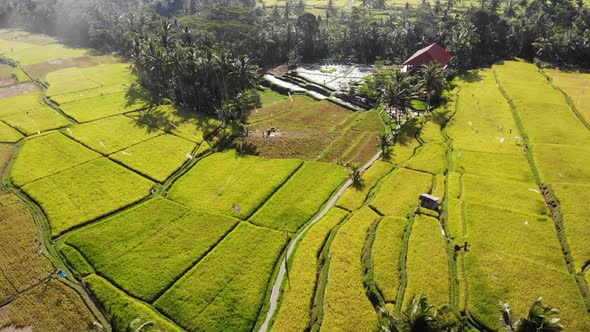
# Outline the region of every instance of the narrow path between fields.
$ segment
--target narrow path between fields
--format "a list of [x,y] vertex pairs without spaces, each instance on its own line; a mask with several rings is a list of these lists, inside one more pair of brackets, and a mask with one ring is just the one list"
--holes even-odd
[[[353,181],[349,178],[338,191],[328,202],[325,206],[316,216],[311,222],[307,224],[291,242],[283,259],[278,273],[272,289],[269,308],[264,322],[258,331],[265,332],[268,330],[270,322],[274,315],[276,310],[281,288],[286,272],[286,263],[292,255],[295,248],[302,237],[307,231],[323,217],[327,214],[328,211],[332,208],[348,187],[352,185]],[[366,164],[361,168],[360,172],[363,173],[379,159],[381,155],[381,150]]]

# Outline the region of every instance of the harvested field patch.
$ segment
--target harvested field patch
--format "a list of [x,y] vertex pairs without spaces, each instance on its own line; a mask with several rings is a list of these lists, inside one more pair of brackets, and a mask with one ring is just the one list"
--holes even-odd
[[88,286],[90,290],[106,310],[107,315],[116,331],[127,331],[131,322],[140,316],[143,322],[150,321],[154,323],[153,328],[163,331],[183,331],[181,329],[154,309],[149,305],[140,301],[133,299],[101,277],[94,274],[84,278],[84,283]]
[[273,118],[276,118],[294,111],[304,109],[313,105],[317,103],[315,100],[306,96],[296,95],[292,97],[292,101],[289,99],[282,102],[276,103],[270,106],[265,106],[263,103],[263,108],[253,111],[250,116],[250,123],[255,124],[260,122],[269,120]]
[[311,323],[310,311],[312,307],[320,263],[318,255],[334,227],[342,221],[349,214],[345,211],[334,207],[318,223],[313,226],[303,238],[297,249],[296,253],[289,269],[289,284],[285,288],[276,320],[273,326],[273,330],[278,331],[293,331],[298,330],[302,331],[308,329]]
[[385,129],[384,124],[376,110],[365,112],[361,112],[349,117],[335,128],[336,132],[342,131],[343,132],[321,155],[319,159],[323,161],[344,163],[362,165],[369,161],[378,151],[379,147],[377,137],[381,135]]
[[422,215],[416,215],[409,240],[407,258],[407,264],[406,268],[408,281],[404,296],[404,303],[403,307],[405,308],[413,296],[427,295],[430,304],[440,307],[450,303],[450,274],[444,237],[441,233],[442,229],[437,219]]
[[[142,224],[135,224],[138,209],[131,213],[120,214],[105,221],[80,230],[68,237],[67,242],[82,251],[99,273],[113,281],[135,297],[151,302],[195,263],[233,228],[237,221],[229,217],[211,214],[203,211],[188,211],[182,208],[182,215],[169,218],[162,214],[165,211],[153,211],[159,214],[152,218],[148,215],[142,215]],[[112,232],[118,232],[133,225],[141,229],[146,229],[145,223],[154,224],[157,219],[157,232],[151,231],[152,236],[148,237],[143,236],[137,240],[129,238],[115,248],[105,247],[101,238],[94,237],[93,234],[100,234],[108,238],[115,236]],[[169,201],[160,199],[155,206],[163,206],[166,211],[177,205]],[[144,211],[155,208],[148,203],[140,209]],[[92,254],[103,250],[99,257]],[[158,268],[146,269],[145,266],[157,266]],[[124,253],[115,255],[121,253],[122,245],[125,249]],[[131,248],[130,243],[135,243]]]
[[78,294],[59,280],[54,280],[43,284],[21,296],[0,309],[6,312],[0,315],[0,329],[10,326],[31,326],[34,331],[83,331],[87,329],[90,323],[94,322],[94,318]]
[[360,208],[367,198],[367,197],[379,180],[389,173],[394,167],[392,164],[381,161],[377,161],[361,176],[361,184],[356,186],[350,186],[338,201],[336,205],[352,212],[353,211]]
[[77,125],[62,131],[65,134],[70,136],[76,140],[93,149],[102,153],[110,154],[140,143],[163,134],[163,132],[155,128],[147,126],[125,116],[121,115],[106,118]]
[[364,208],[352,214],[350,218],[339,228],[331,244],[328,280],[324,296],[324,315],[320,331],[350,330],[359,331],[374,331],[378,325],[377,315],[373,306],[365,294],[365,289],[363,285],[363,268],[361,259],[364,246],[370,227],[380,217],[369,208]]
[[176,171],[188,160],[188,156],[192,157],[192,153],[196,146],[195,143],[173,135],[164,134],[125,149],[109,156],[111,158],[157,181],[162,183],[172,174]]
[[[7,279],[17,292],[21,292],[47,278],[53,272],[53,267],[50,262],[41,251],[40,244],[37,238],[36,226],[32,216],[25,205],[16,202],[10,205],[0,207],[0,252],[2,252],[0,263],[0,267],[1,275]],[[4,295],[0,290],[0,302]],[[18,200],[14,195],[13,197]]]
[[27,140],[19,151],[11,174],[13,183],[21,188],[26,184],[62,171],[91,160],[101,158],[99,154],[88,149],[76,142],[59,133],[50,134]]
[[384,215],[391,216],[397,216],[404,217],[410,212],[418,206],[418,199],[420,194],[430,192],[432,185],[432,175],[426,173],[414,171],[402,168],[390,174],[381,185],[374,197],[370,202],[370,206],[374,208]]
[[0,87],[0,99],[13,97],[19,95],[42,90],[40,86],[32,81],[27,83],[15,84],[3,87]]
[[[285,244],[285,238],[283,233],[241,222],[219,245],[186,274],[155,302],[156,307],[184,327],[193,330],[204,329],[242,331],[251,330],[255,324],[266,293],[266,289],[277,260]],[[234,314],[239,310],[240,315]]]
[[104,158],[100,158],[77,166],[26,185],[23,190],[39,203],[49,218],[52,236],[57,236],[72,228],[138,201],[148,195],[153,183],[142,177]]
[[401,255],[402,239],[408,223],[408,219],[397,217],[385,217],[380,222],[378,226],[375,239],[372,250],[372,257],[374,272],[374,278],[377,286],[380,290],[386,302],[392,303],[396,300],[400,283],[400,259]]
[[3,81],[11,79],[13,76],[13,67],[10,66],[5,64],[0,64],[0,81]]
[[235,151],[231,150],[221,153],[216,153],[200,161],[188,172],[176,182],[169,192],[169,198],[193,208],[202,209],[246,219],[272,195],[303,162],[295,160],[271,160],[248,156],[241,156]]
[[[324,203],[329,199],[332,194],[348,177],[347,170],[343,167],[331,164],[308,161],[294,174],[287,181],[249,220],[254,224],[271,228],[282,231],[296,232],[316,214]],[[317,181],[321,178],[320,182]]]

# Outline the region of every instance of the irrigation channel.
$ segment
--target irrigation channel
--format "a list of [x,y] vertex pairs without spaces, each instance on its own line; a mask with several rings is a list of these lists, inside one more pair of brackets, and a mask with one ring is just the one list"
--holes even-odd
[[[277,277],[273,286],[270,298],[269,308],[264,322],[260,327],[259,332],[264,332],[268,331],[270,322],[274,315],[276,310],[281,288],[287,271],[287,263],[293,254],[294,250],[305,233],[323,217],[327,214],[327,213],[335,204],[345,191],[349,187],[354,183],[350,178],[344,184],[325,206],[307,226],[303,228],[295,238],[291,241],[280,267]],[[381,155],[381,150],[375,156],[360,169],[360,172],[363,173],[379,159]]]

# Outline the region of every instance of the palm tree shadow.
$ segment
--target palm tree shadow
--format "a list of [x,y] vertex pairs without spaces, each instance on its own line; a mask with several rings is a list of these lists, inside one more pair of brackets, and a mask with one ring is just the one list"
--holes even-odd
[[137,82],[133,82],[127,89],[125,99],[126,97],[126,108],[137,104],[141,102],[147,102],[150,104],[154,104],[153,100],[153,96]]
[[363,179],[359,179],[358,181],[353,181],[352,185],[350,186],[356,190],[360,191],[364,189],[366,185],[365,184]]
[[462,79],[469,83],[473,83],[478,82],[483,80],[483,78],[479,73],[479,71],[475,70],[471,71],[470,71],[461,76]]
[[408,120],[398,132],[395,137],[395,143],[399,143],[401,145],[407,145],[414,141],[417,135],[421,129],[421,119],[416,117]]
[[137,116],[134,118],[137,120],[136,125],[138,127],[144,129],[149,133],[154,132],[161,130],[167,132],[171,132],[175,128],[173,124],[169,119],[167,113],[157,108],[157,106],[153,105],[149,107],[140,111],[136,112]]

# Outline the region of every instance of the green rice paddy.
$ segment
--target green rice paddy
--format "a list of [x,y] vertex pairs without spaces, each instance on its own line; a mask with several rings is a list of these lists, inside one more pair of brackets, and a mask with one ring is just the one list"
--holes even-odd
[[[288,277],[283,280],[270,330],[374,331],[379,328],[380,310],[400,311],[413,295],[427,294],[430,303],[466,313],[490,329],[500,329],[498,302],[509,302],[517,316],[523,316],[539,295],[545,304],[560,309],[559,317],[569,331],[590,330],[583,288],[588,276],[583,272],[590,259],[586,201],[590,200],[590,159],[587,97],[589,75],[548,70],[542,72],[529,63],[510,61],[460,77],[447,105],[407,122],[396,137],[389,155],[373,164],[317,223],[305,228],[348,179],[349,170],[336,163],[362,165],[378,152],[377,137],[386,130],[379,111],[353,112],[326,101],[319,102],[304,96],[289,97],[267,90],[262,93],[262,108],[253,110],[246,141],[255,145],[260,156],[246,155],[217,145],[223,131],[220,121],[169,105],[153,105],[130,88],[136,81],[127,63],[117,63],[113,56],[95,57],[88,50],[67,48],[44,36],[0,29],[0,55],[19,61],[24,71],[0,65],[0,80],[16,76],[19,82],[38,77],[49,82],[49,89],[0,99],[0,143],[19,143],[8,179],[43,210],[55,246],[106,313],[116,331],[127,330],[130,322],[137,317],[154,322],[154,328],[162,331],[257,330],[265,318],[272,288],[288,244],[294,243],[293,255],[288,258]],[[40,312],[33,303],[44,296],[64,302],[64,311],[74,308],[65,290],[55,291],[53,281],[17,301],[10,322],[20,323]],[[440,197],[440,212],[417,208],[423,192]],[[18,202],[0,192],[0,213],[7,213]],[[13,294],[12,275],[0,278],[0,294]],[[279,128],[275,136],[262,138],[261,130]],[[310,10],[323,10],[318,2],[306,4]],[[358,6],[358,2],[337,3],[336,7]],[[552,195],[542,193],[546,185],[556,197],[547,205]],[[558,206],[562,219],[551,212],[550,207]],[[52,107],[45,105],[44,94],[50,97]],[[467,243],[467,251],[452,249]],[[304,229],[299,242],[291,242]],[[564,242],[569,249],[564,260]],[[0,313],[0,325],[7,321]]]

